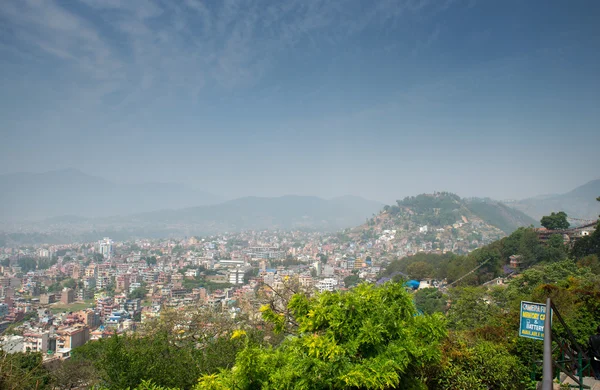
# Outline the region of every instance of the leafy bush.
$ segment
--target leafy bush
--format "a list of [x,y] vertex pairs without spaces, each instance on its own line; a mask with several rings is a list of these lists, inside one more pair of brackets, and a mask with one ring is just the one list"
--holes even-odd
[[[363,388],[380,389],[397,387],[401,384],[403,388],[420,388],[424,386],[423,367],[437,363],[440,358],[440,342],[445,335],[444,321],[440,315],[428,316],[417,316],[410,296],[400,284],[388,283],[378,288],[363,283],[347,293],[327,293],[311,298],[301,295],[295,295],[289,304],[297,324],[297,333],[289,337],[277,348],[266,348],[248,343],[245,349],[238,354],[234,368],[217,374],[201,377],[199,389],[226,389],[230,388],[247,389],[261,388],[284,389],[308,389]],[[277,320],[278,315],[268,308],[263,311],[267,318]]]

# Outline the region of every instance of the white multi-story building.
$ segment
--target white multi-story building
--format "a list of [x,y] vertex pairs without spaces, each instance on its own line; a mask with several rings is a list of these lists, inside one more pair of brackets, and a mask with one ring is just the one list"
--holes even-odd
[[245,252],[251,259],[282,259],[285,257],[285,253],[277,246],[252,247],[248,248]]
[[336,290],[338,285],[338,281],[336,279],[332,278],[326,278],[321,280],[316,284],[316,288],[320,291],[318,292],[330,291],[334,291]]
[[234,285],[243,284],[244,280],[244,272],[242,269],[238,268],[234,269],[229,272],[229,283]]
[[100,253],[106,258],[110,258],[113,252],[113,242],[110,238],[106,237],[104,238],[98,242],[98,246],[99,252]]

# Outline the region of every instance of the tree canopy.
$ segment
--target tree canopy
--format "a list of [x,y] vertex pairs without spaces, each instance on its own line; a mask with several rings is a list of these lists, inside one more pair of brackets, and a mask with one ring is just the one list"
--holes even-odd
[[568,229],[570,225],[567,219],[567,214],[561,211],[557,213],[553,212],[548,216],[542,217],[541,221],[541,225],[547,229],[552,230],[561,230]]
[[[438,362],[440,358],[439,346],[445,335],[444,321],[440,315],[426,316],[417,316],[411,297],[400,284],[388,283],[380,288],[363,284],[345,293],[324,293],[314,297],[298,294],[294,295],[289,304],[297,330],[293,335],[287,338],[276,349],[248,344],[237,356],[235,366],[230,370],[201,378],[198,389],[241,389],[270,388],[277,389],[386,388],[419,386],[423,367]],[[266,307],[262,314],[271,321],[281,321],[281,317]]]

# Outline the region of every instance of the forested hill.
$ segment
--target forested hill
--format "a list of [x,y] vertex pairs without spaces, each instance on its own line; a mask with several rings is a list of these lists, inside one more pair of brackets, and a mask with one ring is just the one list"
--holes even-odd
[[463,199],[452,193],[442,192],[431,194],[423,194],[397,201],[397,205],[385,206],[381,212],[366,223],[352,230],[349,234],[356,238],[371,242],[374,247],[379,247],[389,253],[391,251],[400,257],[420,252],[447,251],[458,253],[465,253],[499,239],[519,228],[536,224],[530,217],[501,203],[487,199]]
[[535,220],[523,212],[499,202],[488,199],[470,198],[472,199],[463,199],[466,205],[469,210],[487,223],[498,228],[507,234],[511,233],[520,227],[535,225],[539,225],[539,222]]
[[[508,236],[484,246],[465,255],[459,255],[452,253],[439,254],[433,253],[418,253],[413,256],[397,259],[391,262],[382,272],[381,276],[392,277],[399,274],[414,279],[420,280],[425,278],[446,279],[449,284],[472,285],[481,285],[495,278],[521,272],[526,269],[542,264],[551,264],[570,259],[581,267],[589,267],[595,274],[600,274],[600,229],[596,228],[592,234],[576,241],[573,246],[566,245],[562,234],[555,234],[545,241],[541,241],[535,228],[519,228]],[[510,256],[519,256],[519,265],[516,269],[510,266]]]
[[408,219],[418,224],[436,227],[444,227],[464,220],[464,218],[478,220],[497,228],[508,234],[520,227],[536,224],[534,220],[522,212],[490,199],[469,198],[462,199],[457,195],[445,192],[430,194],[423,194],[411,197],[407,197],[400,201],[397,201],[397,205],[388,207],[387,211],[391,214],[408,216]]
[[[509,268],[510,256],[520,256],[521,269],[527,268],[540,263],[552,263],[564,260],[569,256],[568,249],[563,243],[562,236],[558,235],[554,237],[545,245],[541,243],[534,229],[528,228],[520,228],[507,237],[484,246],[464,256],[448,253],[441,255],[430,253],[419,253],[413,256],[392,261],[382,272],[382,276],[393,276],[399,272],[410,278],[420,280],[426,278],[445,279],[450,283],[460,282],[460,285],[480,285],[495,278],[517,270]],[[468,272],[480,266],[474,273]]]

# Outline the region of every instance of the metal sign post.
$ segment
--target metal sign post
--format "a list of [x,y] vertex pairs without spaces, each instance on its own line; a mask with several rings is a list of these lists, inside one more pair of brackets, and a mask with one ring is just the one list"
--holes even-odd
[[[552,341],[551,326],[550,321],[545,321],[543,328],[544,328],[544,334],[543,338],[544,342],[543,355],[543,371],[542,390],[553,390],[553,375],[552,368],[553,364],[552,355]],[[546,308],[546,312],[551,312],[551,299],[547,297]]]

